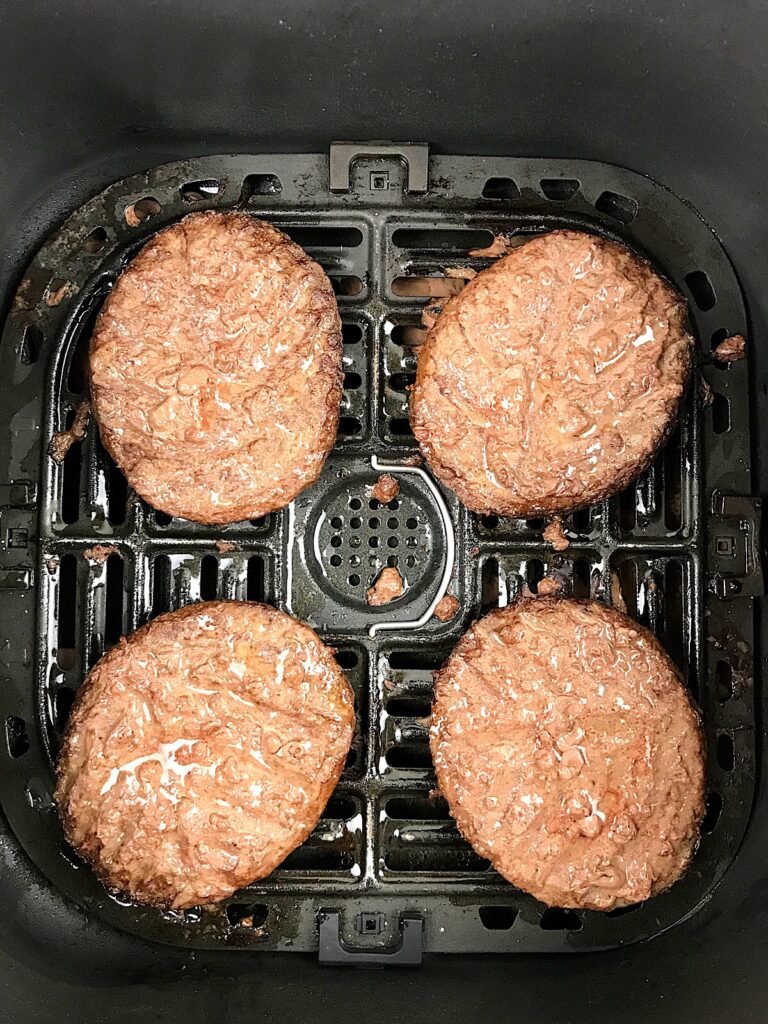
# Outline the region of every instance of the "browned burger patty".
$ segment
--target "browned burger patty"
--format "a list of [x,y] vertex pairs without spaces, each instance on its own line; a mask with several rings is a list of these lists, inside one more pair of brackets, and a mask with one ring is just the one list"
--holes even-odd
[[578,231],[555,231],[527,242],[480,273],[449,301],[428,332],[420,357],[411,408],[413,430],[432,469],[473,511],[523,517],[569,511],[620,491],[648,465],[671,428],[687,380],[693,343],[685,328],[686,302],[643,261],[622,246]]
[[168,514],[214,525],[260,516],[285,505],[317,478],[336,436],[342,383],[341,323],[331,284],[322,269],[298,246],[274,227],[243,213],[194,213],[152,238],[118,280],[97,321],[90,348],[91,393],[103,443],[136,491],[151,504]]
[[486,616],[467,631],[437,678],[430,743],[440,787],[465,838],[513,884],[552,906],[606,910],[643,900],[666,889],[685,872],[696,846],[705,802],[704,749],[698,714],[668,656],[649,632],[624,615],[600,603],[551,597],[524,601]]
[[218,900],[272,871],[312,831],[342,771],[354,730],[353,694],[330,651],[310,628],[268,606],[241,602],[198,603],[159,617],[113,648],[89,674],[78,695],[58,761],[56,795],[68,842],[89,862],[106,885],[151,905],[180,908]]

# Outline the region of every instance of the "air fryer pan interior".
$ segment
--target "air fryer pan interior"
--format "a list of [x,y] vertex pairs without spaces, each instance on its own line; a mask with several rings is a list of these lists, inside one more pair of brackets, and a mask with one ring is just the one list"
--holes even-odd
[[[140,5],[132,8],[130,27],[118,5],[59,10],[53,32],[49,13],[30,5],[9,19],[3,93],[13,101],[13,119],[2,127],[3,192],[0,207],[5,240],[3,294],[8,302],[36,250],[70,212],[112,182],[167,160],[208,152],[315,151],[323,161],[331,138],[429,138],[434,152],[584,157],[645,172],[697,206],[723,242],[746,295],[752,378],[752,482],[737,492],[745,496],[764,490],[764,317],[759,240],[766,226],[757,198],[765,128],[760,112],[763,13],[743,6],[723,17],[715,4],[691,19],[650,4],[641,11],[591,12],[555,5],[488,5],[480,13],[447,3],[436,17],[428,4],[385,18],[328,3],[313,6],[261,4],[258,22],[238,3],[213,12],[191,3],[183,18]],[[44,1020],[54,1004],[66,1020],[143,1019],[162,1008],[191,1020],[210,1016],[214,996],[222,1019],[344,1017],[374,999],[394,1017],[406,1009],[415,1020],[503,1009],[522,1020],[582,1020],[609,1011],[613,1019],[760,1019],[764,857],[765,831],[759,768],[757,803],[740,848],[720,883],[692,917],[649,942],[563,960],[552,953],[509,958],[427,956],[417,973],[320,972],[313,956],[160,947],[117,931],[56,894],[7,831],[2,840],[3,978],[17,1020]],[[757,601],[755,665],[762,668],[760,605]],[[757,751],[762,733],[761,690],[757,686]],[[519,568],[499,567],[512,579]]]

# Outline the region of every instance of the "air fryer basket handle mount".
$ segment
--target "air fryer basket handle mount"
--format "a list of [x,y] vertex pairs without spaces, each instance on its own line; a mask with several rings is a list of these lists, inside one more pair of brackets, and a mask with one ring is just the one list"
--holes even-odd
[[427,143],[390,144],[333,142],[330,147],[329,180],[331,192],[349,192],[351,187],[350,173],[353,162],[360,157],[394,157],[402,159],[407,169],[407,191],[411,193],[426,193],[428,189],[428,171],[429,149]]
[[419,966],[422,961],[422,946],[424,923],[422,915],[412,913],[405,913],[400,916],[400,941],[395,947],[386,947],[378,946],[369,948],[361,947],[353,948],[342,940],[340,927],[340,912],[335,911],[321,911],[319,917],[319,963],[367,966]]

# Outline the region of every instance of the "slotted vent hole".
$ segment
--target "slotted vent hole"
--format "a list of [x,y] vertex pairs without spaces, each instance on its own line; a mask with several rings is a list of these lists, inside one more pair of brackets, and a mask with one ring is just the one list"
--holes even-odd
[[513,925],[519,913],[514,908],[503,906],[486,905],[488,906],[481,906],[478,910],[480,920],[484,927],[489,930],[509,930]]
[[721,659],[716,662],[715,673],[716,694],[719,702],[724,703],[733,697],[733,673],[731,663]]
[[353,297],[359,295],[363,290],[364,284],[361,278],[355,275],[338,275],[329,277],[335,294],[341,297]]
[[715,392],[713,398],[712,407],[711,405],[713,429],[715,433],[720,434],[729,432],[731,427],[730,412],[730,404],[728,398],[721,393]]
[[180,188],[180,193],[184,202],[191,204],[214,198],[221,190],[221,182],[215,179],[204,179],[183,184]]
[[573,567],[573,579],[572,590],[574,598],[590,598],[591,565],[587,558],[579,558],[574,560]]
[[426,328],[417,324],[397,324],[392,329],[390,337],[395,344],[401,347],[410,349],[417,348],[422,345],[426,336]]
[[583,925],[583,921],[574,910],[562,908],[548,907],[542,914],[539,922],[541,929],[546,930],[577,931],[582,929]]
[[95,227],[83,240],[82,247],[85,252],[92,255],[100,252],[104,247],[108,240],[108,235],[106,231],[103,227]]
[[411,694],[392,697],[386,704],[387,714],[391,717],[429,718],[431,714],[431,694]]
[[721,796],[715,792],[710,792],[707,797],[705,815],[702,823],[701,830],[704,835],[709,835],[714,831],[718,823],[723,806]]
[[570,200],[578,191],[580,187],[580,182],[576,179],[561,178],[563,179],[541,179],[540,184],[541,190],[547,199],[562,202]]
[[327,819],[345,820],[346,821],[354,817],[357,811],[357,806],[353,798],[344,794],[336,793],[332,795],[322,813],[322,818]]
[[733,739],[728,733],[722,733],[718,735],[716,749],[717,762],[721,769],[726,772],[733,772],[735,765],[735,756]]
[[241,195],[241,201],[247,203],[254,197],[261,196],[273,196],[282,193],[282,184],[277,175],[266,173],[248,175],[244,180]]
[[363,235],[359,228],[354,227],[332,226],[310,226],[306,225],[294,226],[281,226],[281,228],[292,240],[305,249],[320,248],[355,248],[361,246],[363,239]]
[[160,555],[154,559],[152,570],[152,601],[151,618],[171,610],[171,596],[172,580],[171,565],[169,557],[165,555]]
[[711,310],[716,303],[716,294],[713,286],[707,274],[703,271],[699,270],[695,270],[686,275],[685,281],[691,295],[697,307],[704,312]]
[[363,335],[363,328],[360,324],[352,323],[342,323],[342,338],[345,345],[357,344],[361,342]]
[[42,332],[33,325],[27,325],[24,329],[18,352],[19,362],[26,367],[32,365],[37,361],[44,339]]
[[674,432],[664,451],[663,460],[664,495],[664,516],[666,528],[673,532],[680,529],[682,525],[683,496],[682,491],[683,481],[682,477],[683,465],[680,428],[678,427]]
[[624,561],[620,565],[617,573],[619,596],[623,599],[628,615],[633,618],[637,618],[638,606],[637,602],[638,592],[638,578],[637,565],[632,561]]
[[229,923],[232,927],[263,928],[268,919],[269,909],[265,904],[252,904],[236,903],[227,905],[225,913]]
[[119,640],[123,633],[124,585],[124,565],[122,557],[117,554],[113,554],[108,557],[105,568],[105,581],[106,594],[104,632],[105,648],[110,648]]
[[414,249],[422,251],[447,250],[464,252],[468,249],[486,247],[493,241],[493,233],[486,229],[437,228],[411,229],[400,228],[393,233],[392,240],[394,245],[402,249]]
[[107,510],[109,522],[114,525],[122,524],[125,520],[127,508],[127,498],[128,490],[126,478],[111,458],[108,458],[107,481]]
[[595,208],[600,212],[625,225],[630,224],[638,214],[638,203],[633,199],[611,191],[604,191],[595,202]]
[[526,566],[526,579],[527,585],[532,593],[538,593],[538,584],[545,576],[544,563],[538,559],[528,559]]
[[350,438],[355,437],[362,433],[362,423],[357,417],[342,416],[339,421],[338,432],[340,436]]
[[313,872],[328,871],[348,871],[355,863],[352,851],[328,846],[320,847],[306,843],[292,852],[281,865],[280,871],[309,871]]
[[388,818],[396,820],[443,821],[450,821],[451,817],[447,804],[443,798],[431,799],[425,797],[408,796],[391,799],[386,803],[386,813]]
[[72,687],[62,686],[56,690],[53,703],[54,719],[55,728],[60,732],[63,732],[67,725],[76,694],[76,692]]
[[482,191],[483,198],[495,200],[511,200],[519,198],[520,191],[516,183],[513,179],[506,177],[491,177],[486,181]]
[[386,867],[391,871],[407,873],[424,872],[448,872],[453,873],[464,872],[481,873],[489,870],[489,862],[475,853],[469,845],[461,842],[450,845],[431,846],[421,849],[398,845],[390,849],[385,856]]
[[397,437],[413,437],[413,434],[410,421],[407,417],[394,417],[389,420],[389,425],[390,433]]
[[404,297],[428,298],[435,297],[448,297],[458,294],[465,285],[464,279],[441,276],[422,276],[414,275],[396,277],[392,283],[392,290],[395,296]]
[[489,558],[483,564],[481,578],[481,610],[485,612],[500,607],[500,567],[498,561],[493,558]]
[[344,649],[336,651],[335,658],[337,662],[342,669],[351,669],[356,667],[359,662],[359,655],[353,650]]
[[265,568],[263,559],[258,556],[253,556],[248,559],[247,568],[246,593],[246,599],[250,601],[265,601]]
[[140,199],[130,205],[125,209],[124,216],[127,223],[131,226],[137,226],[158,215],[162,209],[160,202],[154,197],[148,196]]
[[390,767],[409,770],[422,770],[431,768],[432,764],[431,754],[428,743],[409,742],[392,746],[386,753],[386,761]]
[[207,555],[202,558],[200,565],[200,596],[202,600],[213,600],[217,597],[219,564],[216,557],[212,555]]
[[[63,522],[69,524],[78,521],[80,509],[80,484],[82,453],[82,445],[80,441],[75,441],[69,448],[61,465],[62,480],[61,491],[61,515]],[[70,429],[75,417],[75,410],[69,410],[65,420],[65,429]]]
[[440,653],[428,651],[415,651],[394,651],[390,652],[387,659],[390,667],[395,670],[436,671],[441,667],[445,658],[445,653]]
[[15,759],[20,757],[27,753],[30,746],[26,723],[18,716],[10,715],[6,718],[5,727],[7,748],[10,756]]
[[669,561],[664,568],[664,607],[665,615],[663,640],[667,651],[677,666],[685,673],[687,669],[686,644],[686,630],[685,597],[683,567],[679,561]]
[[580,535],[585,535],[590,532],[592,524],[592,512],[591,508],[584,508],[573,513],[571,517],[571,521],[574,531]]
[[75,663],[75,644],[77,589],[77,568],[76,555],[66,554],[60,558],[58,573],[57,614],[57,649],[56,660],[58,667],[64,671],[71,669]]

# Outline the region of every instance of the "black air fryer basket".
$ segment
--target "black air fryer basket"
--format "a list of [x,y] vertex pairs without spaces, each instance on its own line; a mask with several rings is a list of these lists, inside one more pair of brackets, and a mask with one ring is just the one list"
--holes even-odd
[[[652,9],[601,16],[562,3],[535,8],[417,4],[406,20],[394,6],[363,11],[329,3],[223,7],[171,9],[34,5],[5,12],[12,57],[1,74],[17,112],[0,129],[5,177],[0,212],[5,239],[0,367],[0,971],[10,1020],[256,1019],[455,1018],[495,1010],[522,1021],[651,1020],[764,1021],[768,1015],[764,929],[768,838],[763,820],[761,492],[765,484],[765,302],[759,254],[758,144],[765,120],[751,121],[767,79],[745,56],[768,22],[763,12],[702,13],[703,22],[654,27]],[[165,610],[216,597],[267,601],[305,620],[331,644],[355,692],[357,729],[344,774],[316,830],[273,874],[218,905],[165,914],[110,896],[65,843],[51,799],[53,764],[75,692],[89,669],[118,639]],[[707,742],[707,808],[700,848],[685,878],[655,900],[606,914],[549,909],[505,882],[464,842],[435,786],[426,733],[434,673],[472,620],[536,587],[545,574],[559,579],[565,592],[617,604],[657,633],[702,709]],[[451,268],[484,268],[490,260],[467,255],[499,234],[530,235],[558,227],[575,227],[623,242],[650,260],[688,298],[697,361],[674,435],[648,472],[620,496],[566,518],[571,546],[559,554],[542,540],[543,521],[472,515],[416,461],[407,412],[426,303],[459,287]],[[59,466],[47,453],[52,434],[70,426],[87,392],[87,348],[95,318],[116,277],[149,237],[190,211],[240,209],[275,223],[323,265],[335,287],[343,322],[345,378],[339,437],[319,481],[282,512],[220,529],[170,518],[137,498],[101,445],[94,421]],[[408,585],[405,599],[385,609],[368,607],[364,591],[384,565],[397,566]],[[711,355],[718,342],[735,332],[747,337],[748,360],[722,365]],[[384,506],[369,491],[383,470],[397,477],[401,493]],[[460,598],[461,614],[444,624],[429,616],[446,589]],[[729,75],[720,44],[736,32],[743,45]],[[652,84],[634,89],[638,62],[650,63],[649,47],[657,60]],[[738,122],[745,160],[724,158]],[[715,82],[738,99],[734,110],[713,93]],[[695,93],[698,122],[685,118]]]

